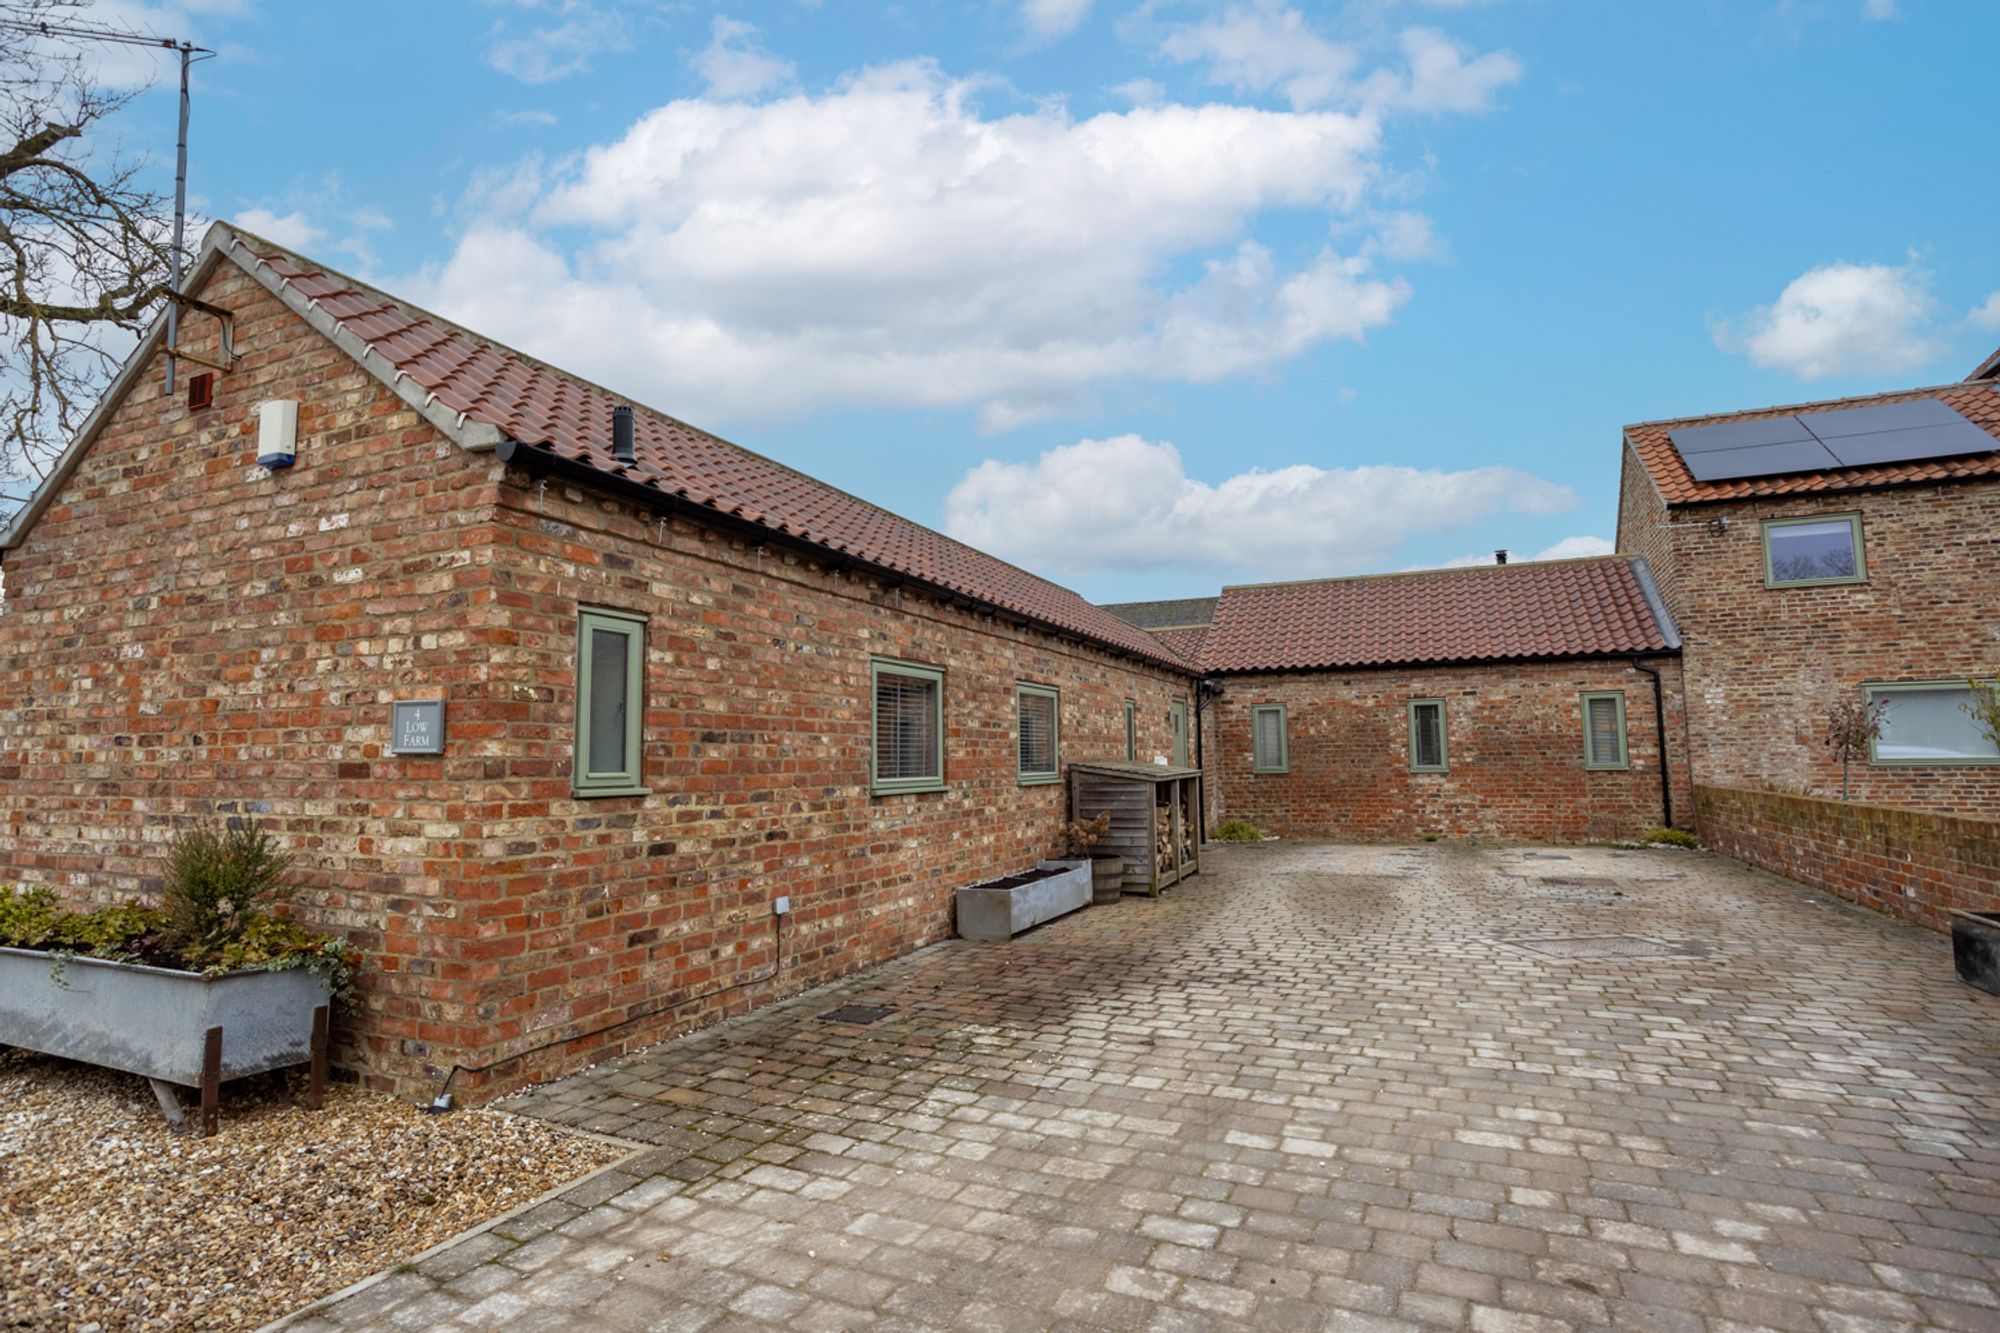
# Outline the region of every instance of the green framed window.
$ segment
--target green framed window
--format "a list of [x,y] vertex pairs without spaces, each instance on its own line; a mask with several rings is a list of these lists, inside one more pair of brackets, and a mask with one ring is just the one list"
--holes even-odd
[[937,667],[877,657],[871,661],[872,724],[871,793],[885,795],[944,790],[944,671]]
[[1590,770],[1621,770],[1629,768],[1625,705],[1623,691],[1587,692],[1580,695],[1585,744],[1585,769]]
[[644,618],[629,613],[598,608],[580,610],[578,623],[576,728],[571,785],[576,796],[646,795],[643,783],[644,655]]
[[1253,753],[1253,773],[1284,773],[1289,771],[1287,707],[1281,703],[1251,706]]
[[2000,748],[1985,734],[1969,710],[1973,697],[1971,681],[1961,680],[1867,684],[1864,688],[1869,703],[1885,703],[1880,736],[1871,743],[1871,762],[1878,765],[2000,765]]
[[1417,699],[1408,703],[1409,758],[1411,772],[1448,772],[1445,702],[1441,699]]
[[1860,514],[1852,513],[1766,520],[1762,524],[1766,586],[1771,587],[1817,586],[1866,582],[1866,570]]
[[1174,699],[1170,705],[1168,719],[1171,732],[1173,766],[1183,768],[1189,767],[1188,707],[1185,699]]
[[1137,762],[1137,706],[1135,700],[1127,699],[1124,706],[1125,744],[1126,758],[1128,762]]
[[1060,778],[1059,734],[1060,724],[1059,692],[1051,687],[1019,682],[1016,689],[1018,726],[1017,730],[1019,782],[1024,785],[1057,782]]

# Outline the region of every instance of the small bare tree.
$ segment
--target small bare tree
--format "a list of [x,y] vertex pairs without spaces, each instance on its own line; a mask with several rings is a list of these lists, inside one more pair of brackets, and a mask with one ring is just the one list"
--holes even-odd
[[2000,674],[1996,678],[1968,680],[1972,699],[1963,707],[1990,743],[2000,749]]
[[1829,706],[1827,710],[1826,744],[1837,751],[1842,765],[1842,800],[1850,799],[1849,772],[1851,761],[1856,757],[1867,753],[1871,744],[1881,736],[1889,705],[1888,700],[1868,701],[1857,699],[1844,699]]
[[85,46],[39,29],[58,29],[83,15],[87,0],[0,0],[0,493],[13,493],[42,479],[103,390],[132,336],[161,305],[169,272],[170,211],[164,198],[140,182],[141,165],[99,140],[105,122],[136,95],[99,86]]

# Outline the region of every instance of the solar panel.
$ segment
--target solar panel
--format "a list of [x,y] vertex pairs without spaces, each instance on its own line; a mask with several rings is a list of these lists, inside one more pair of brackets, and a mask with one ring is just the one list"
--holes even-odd
[[1669,431],[1669,436],[1678,451],[1685,457],[1693,453],[1735,449],[1798,441],[1811,441],[1814,437],[1795,416],[1784,416]]
[[1839,461],[1822,445],[1813,439],[1683,455],[1684,461],[1697,481],[1710,481],[1824,470],[1840,466]]
[[1950,457],[2000,450],[2000,441],[1938,399],[1918,400],[1673,430],[1668,434],[1694,479],[1705,482]]
[[1964,422],[1964,417],[1936,398],[1804,414],[1795,419],[1823,443],[1837,437],[1918,429]]
[[2000,447],[1993,436],[1971,422],[1960,420],[1953,423],[1908,430],[1831,438],[1825,445],[1845,466],[1872,465],[1893,462],[1944,458],[1991,451]]

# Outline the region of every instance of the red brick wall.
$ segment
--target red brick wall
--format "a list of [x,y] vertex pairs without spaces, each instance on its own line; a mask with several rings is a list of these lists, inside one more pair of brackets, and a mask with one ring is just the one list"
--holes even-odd
[[[1705,785],[1774,788],[1832,795],[1841,793],[1839,759],[1823,743],[1825,710],[1834,700],[1861,697],[1863,682],[1936,680],[2000,674],[2000,484],[1976,483],[1678,508],[1667,515],[1649,509],[1650,484],[1627,469],[1621,507],[1621,545],[1648,554],[1683,633],[1694,778]],[[1863,517],[1866,584],[1772,589],[1764,587],[1761,520],[1859,511]],[[1873,766],[1864,761],[1853,768],[1851,794],[1856,800],[1962,813],[2000,814],[2000,766]],[[1646,545],[1664,538],[1671,551],[1655,558]],[[1717,518],[1728,518],[1727,531],[1714,530]]]
[[[1552,841],[1627,839],[1660,822],[1659,745],[1650,678],[1621,662],[1555,662],[1430,669],[1301,673],[1225,677],[1226,692],[1204,714],[1204,741],[1213,819],[1243,816],[1268,833],[1366,840],[1409,840],[1431,832],[1446,838]],[[1584,766],[1580,693],[1621,689],[1625,694],[1630,768],[1588,772]],[[1409,769],[1407,703],[1420,697],[1446,700],[1448,773],[1412,773]],[[1266,775],[1252,771],[1249,710],[1261,703],[1284,703],[1288,714],[1290,772]],[[1691,817],[1676,663],[1663,657],[1647,663],[1662,670],[1677,822]]]
[[[519,692],[520,708],[479,745],[499,792],[479,817],[502,856],[489,866],[476,913],[507,952],[468,997],[488,1019],[478,1045],[502,1053],[765,971],[773,960],[771,900],[793,898],[782,980],[735,1000],[762,999],[882,961],[949,934],[952,890],[1056,854],[1067,800],[1062,785],[1021,786],[1017,777],[1014,684],[1022,680],[1059,686],[1062,761],[1124,757],[1124,700],[1138,701],[1141,751],[1168,745],[1168,699],[1190,693],[1186,678],[816,566],[776,547],[752,549],[693,522],[658,523],[563,484],[510,484],[495,566],[510,613],[510,639],[492,650],[493,669]],[[612,606],[647,616],[646,797],[572,798],[569,787],[577,607]],[[870,797],[871,659],[883,655],[946,669],[947,792]],[[633,1039],[655,1040],[703,1015],[701,1005],[641,1026]],[[573,1052],[533,1064],[542,1074],[582,1056]]]
[[[363,954],[362,1012],[340,1030],[337,1059],[376,1086],[427,1097],[453,1063],[479,1064],[762,973],[773,959],[771,898],[789,893],[797,908],[780,978],[635,1021],[611,1033],[458,1082],[486,1094],[894,955],[946,933],[953,887],[1023,866],[1056,847],[1063,789],[1014,783],[1013,684],[1018,676],[1063,688],[1064,758],[1123,756],[1123,699],[1141,701],[1142,746],[1165,746],[1167,696],[1187,691],[1182,678],[726,541],[685,522],[661,528],[560,486],[532,487],[451,443],[228,263],[201,295],[236,312],[240,365],[217,381],[214,407],[191,417],[150,367],[24,545],[6,556],[8,599],[0,619],[0,882],[52,883],[78,898],[117,898],[156,888],[163,843],[200,815],[256,813],[297,857],[303,919],[345,933]],[[569,798],[576,605],[581,599],[649,614],[648,798]],[[948,668],[949,792],[887,799],[867,795],[868,661],[876,653],[941,662]],[[438,759],[385,754],[391,699],[446,698],[449,753]],[[300,466],[273,477],[254,466],[257,405],[265,397],[300,398]]]
[[2000,911],[2000,822],[1936,814],[1903,808],[1701,785],[1696,791],[1704,840],[1714,850],[1855,902],[1940,930],[1948,929],[1951,910]]

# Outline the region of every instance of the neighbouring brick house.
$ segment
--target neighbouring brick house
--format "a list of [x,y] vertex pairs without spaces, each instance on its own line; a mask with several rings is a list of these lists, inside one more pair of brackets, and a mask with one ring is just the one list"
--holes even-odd
[[1219,599],[1112,606],[1139,625],[1208,611],[1205,624],[1153,631],[1178,640],[1203,675],[1203,700],[1197,732],[1209,781],[1211,820],[1240,815],[1270,833],[1377,840],[1437,837],[1556,840],[1622,839],[1691,814],[1676,630],[1641,560],[1611,557],[1224,588]]
[[[167,396],[159,330],[143,343],[52,478],[0,536],[8,593],[0,624],[0,879],[57,884],[80,897],[124,895],[156,884],[165,840],[197,816],[257,813],[297,856],[308,891],[300,915],[351,937],[364,956],[363,1012],[345,1031],[338,1060],[376,1086],[428,1098],[456,1065],[462,1096],[513,1086],[900,954],[950,933],[952,888],[1023,868],[1058,849],[1065,799],[1059,771],[1071,758],[1125,758],[1128,745],[1165,753],[1193,695],[1188,667],[1154,640],[1077,595],[669,418],[638,410],[623,458],[613,396],[226,225],[207,236],[189,291],[231,317],[232,364]],[[443,754],[393,753],[392,703],[443,700]],[[296,404],[297,465],[273,472],[257,464],[265,403]],[[217,320],[189,311],[181,346],[220,359]]]
[[[2000,754],[1963,710],[1971,680],[2000,676],[2000,393],[1989,379],[1934,388],[1629,426],[1625,429],[1617,545],[1646,557],[1682,634],[1692,776],[1697,785],[1841,794],[1840,761],[1825,743],[1826,709],[1838,700],[1888,700],[1886,735],[1850,773],[1853,799],[1959,814],[2000,815]],[[1702,430],[1726,426],[1732,457],[1772,451],[1771,465],[1830,464],[1759,475],[1719,477],[1755,463],[1696,471],[1675,441],[1695,450]],[[1853,428],[1879,418],[1891,452],[1912,456],[1865,465],[1843,465],[1819,447],[1811,433]],[[1934,433],[1966,453],[1926,457]],[[1896,428],[1897,421],[1945,421],[1954,412],[1962,423]],[[1797,442],[1739,444],[1779,435],[1809,437]]]

